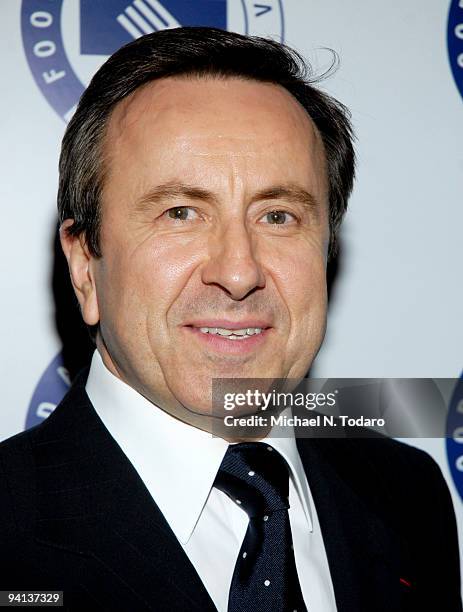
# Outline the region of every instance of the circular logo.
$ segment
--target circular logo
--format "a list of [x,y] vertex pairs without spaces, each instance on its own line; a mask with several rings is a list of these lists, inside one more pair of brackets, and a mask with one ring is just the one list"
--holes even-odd
[[48,366],[39,381],[34,391],[28,410],[25,425],[27,429],[38,424],[48,417],[50,413],[54,410],[70,387],[70,383],[68,371],[64,368],[61,353],[59,353]]
[[454,390],[450,404],[447,422],[447,436],[446,440],[447,446],[447,455],[450,471],[455,485],[461,499],[463,500],[463,374],[457,384]]
[[463,97],[463,0],[452,0],[449,13],[447,33],[448,51],[450,64],[454,79],[461,96]]
[[38,87],[55,111],[67,122],[72,116],[79,98],[95,72],[111,54],[123,45],[145,34],[165,29],[183,26],[209,26],[247,34],[271,37],[281,41],[284,39],[284,20],[282,0],[200,0],[53,0],[23,0],[21,8],[21,26],[23,43],[28,63]]

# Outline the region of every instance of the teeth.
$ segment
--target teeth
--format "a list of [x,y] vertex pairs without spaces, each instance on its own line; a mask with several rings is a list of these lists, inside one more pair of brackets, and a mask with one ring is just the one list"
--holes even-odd
[[217,328],[216,334],[224,336],[229,336],[233,334],[234,332],[230,330],[222,328]]
[[202,333],[204,333],[219,335],[231,340],[242,340],[247,337],[258,334],[262,333],[262,328],[247,328],[232,330],[224,328],[203,327],[199,328]]

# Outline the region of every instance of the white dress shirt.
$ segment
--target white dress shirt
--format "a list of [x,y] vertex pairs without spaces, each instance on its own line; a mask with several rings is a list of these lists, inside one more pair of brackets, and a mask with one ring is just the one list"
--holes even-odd
[[[247,514],[225,494],[212,486],[229,443],[224,440],[177,420],[152,403],[109,371],[96,350],[93,356],[86,388],[87,393],[99,417],[138,473],[192,563],[219,612],[226,612],[230,586],[235,565],[248,525]],[[332,583],[318,518],[307,480],[296,446],[294,437],[278,438],[262,439],[280,453],[290,466],[289,499],[289,514],[297,570],[305,603],[308,609],[318,612],[336,612],[336,607]]]

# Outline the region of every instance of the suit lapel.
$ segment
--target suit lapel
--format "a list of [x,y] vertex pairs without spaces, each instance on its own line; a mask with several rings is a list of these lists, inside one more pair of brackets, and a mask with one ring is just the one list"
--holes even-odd
[[95,598],[109,603],[113,600],[116,610],[137,602],[139,610],[149,609],[192,610],[211,611],[216,609],[197,573],[138,474],[98,417],[85,392],[86,373],[82,373],[64,400],[42,426],[35,431],[33,447],[37,475],[39,508],[34,537],[40,543],[74,552],[83,558],[79,585]]
[[[354,450],[355,440],[338,438],[334,439],[298,439],[297,443],[316,507],[322,532],[337,604],[338,612],[391,612],[400,610],[400,544],[396,535],[383,521],[373,508],[352,485],[352,480],[344,471],[340,473],[339,466],[345,465]],[[371,469],[371,479],[364,475],[369,484],[370,499],[375,497],[374,489],[378,486]],[[368,472],[368,461],[357,464],[356,469]]]

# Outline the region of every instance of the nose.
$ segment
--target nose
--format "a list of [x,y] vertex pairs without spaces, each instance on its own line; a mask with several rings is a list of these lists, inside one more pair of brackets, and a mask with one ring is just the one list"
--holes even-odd
[[234,220],[229,222],[221,232],[210,238],[209,245],[209,258],[202,270],[202,281],[206,284],[213,284],[221,286],[233,300],[241,300],[252,291],[257,288],[263,288],[265,284],[265,276],[261,265],[256,256],[256,246],[244,222],[238,220]]

